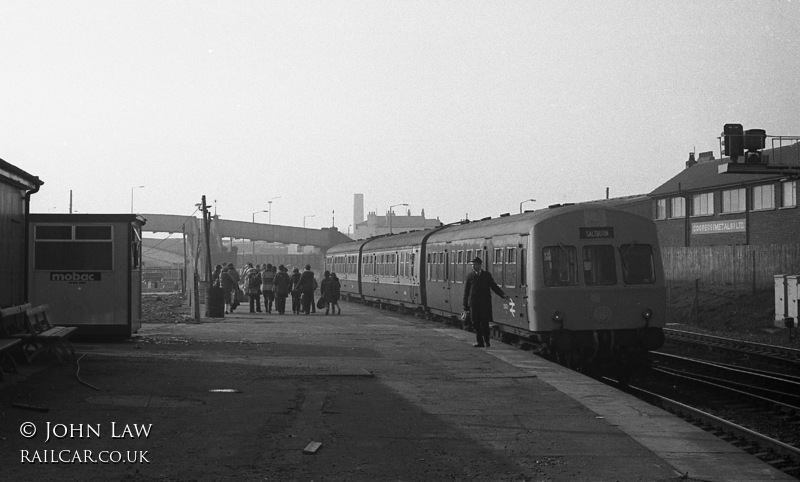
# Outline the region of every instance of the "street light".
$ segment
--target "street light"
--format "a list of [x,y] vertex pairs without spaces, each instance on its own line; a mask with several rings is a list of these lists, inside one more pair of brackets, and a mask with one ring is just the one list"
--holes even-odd
[[388,216],[389,214],[389,234],[392,234],[392,216],[393,212],[392,209],[393,207],[402,206],[408,206],[408,204],[404,203],[400,203],[402,204],[398,204],[390,206]]
[[[260,210],[262,211],[257,211],[252,213],[252,222],[255,223],[255,214],[260,213],[264,213],[269,211],[267,210]],[[255,240],[252,240],[251,238],[252,248],[253,256],[254,258],[256,253],[255,248]]]
[[142,185],[140,186],[135,186],[131,187],[131,212],[133,215],[134,211],[134,190],[138,188],[143,188],[146,186]]
[[315,215],[308,215],[303,217],[303,228],[307,227],[306,226],[305,221],[307,218],[315,217]]
[[266,213],[270,211],[266,210],[260,210],[262,211],[257,211],[253,213],[252,214],[252,222],[255,223],[255,214],[260,213]]
[[536,200],[534,199],[528,199],[520,203],[520,211],[518,212],[522,213],[523,212],[522,207],[524,203],[529,202],[536,202]]
[[274,197],[267,201],[269,205],[269,218],[268,223],[271,224],[271,211],[272,213],[271,205],[274,199],[279,199],[281,198],[279,195],[278,197]]

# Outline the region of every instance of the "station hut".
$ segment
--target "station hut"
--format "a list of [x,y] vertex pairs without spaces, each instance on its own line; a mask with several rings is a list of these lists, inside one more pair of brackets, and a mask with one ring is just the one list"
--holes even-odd
[[43,183],[40,179],[5,161],[0,158],[0,307],[6,307],[26,303],[26,282],[25,261],[27,256],[26,227],[30,210],[30,197],[37,192]]
[[80,334],[94,336],[129,336],[137,331],[141,324],[141,262],[142,228],[146,219],[134,214],[35,214],[30,216],[28,234],[30,255],[28,259],[30,302],[34,304],[48,304],[50,308],[50,319],[53,324],[78,327]]

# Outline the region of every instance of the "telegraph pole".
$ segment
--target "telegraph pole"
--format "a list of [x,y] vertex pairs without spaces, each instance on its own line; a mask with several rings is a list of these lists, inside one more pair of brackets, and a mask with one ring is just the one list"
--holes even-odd
[[205,248],[205,255],[206,259],[205,268],[206,268],[205,279],[207,284],[206,297],[206,307],[205,316],[210,318],[211,296],[212,289],[211,282],[212,269],[211,264],[210,241],[210,215],[206,201],[206,196],[203,194],[202,199],[203,225]]

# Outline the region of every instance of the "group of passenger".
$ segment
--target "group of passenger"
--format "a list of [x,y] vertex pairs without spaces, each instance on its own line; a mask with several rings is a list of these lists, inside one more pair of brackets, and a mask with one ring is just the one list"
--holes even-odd
[[[325,314],[340,314],[341,310],[338,303],[340,296],[340,282],[336,274],[325,270],[322,282],[318,284],[310,265],[306,265],[302,274],[299,268],[294,267],[290,276],[288,268],[282,265],[276,267],[269,263],[255,266],[249,262],[238,272],[232,262],[226,265],[217,265],[212,275],[212,286],[222,289],[226,315],[232,313],[245,298],[249,299],[250,313],[262,313],[262,295],[264,301],[263,305],[265,313],[272,313],[274,304],[275,311],[282,315],[286,312],[286,300],[291,294],[291,307],[294,314],[305,314],[316,313],[317,306],[326,308]],[[320,299],[315,304],[315,291],[320,288]]]

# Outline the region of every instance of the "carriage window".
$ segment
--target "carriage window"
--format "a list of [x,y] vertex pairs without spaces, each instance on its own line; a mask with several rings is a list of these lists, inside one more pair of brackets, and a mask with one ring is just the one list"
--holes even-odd
[[568,286],[577,284],[577,254],[575,246],[566,246],[560,245],[542,248],[542,256],[544,275],[544,282],[545,286]]
[[655,272],[653,250],[650,245],[634,244],[624,244],[619,247],[623,278],[624,284],[651,284],[655,282]]
[[517,274],[516,258],[515,256],[516,248],[510,247],[506,249],[506,262],[504,268],[504,274],[503,276],[504,286],[509,287],[515,287],[515,285]]
[[609,245],[592,245],[583,247],[583,263],[584,281],[586,285],[613,285],[617,283],[614,250],[613,246]]

